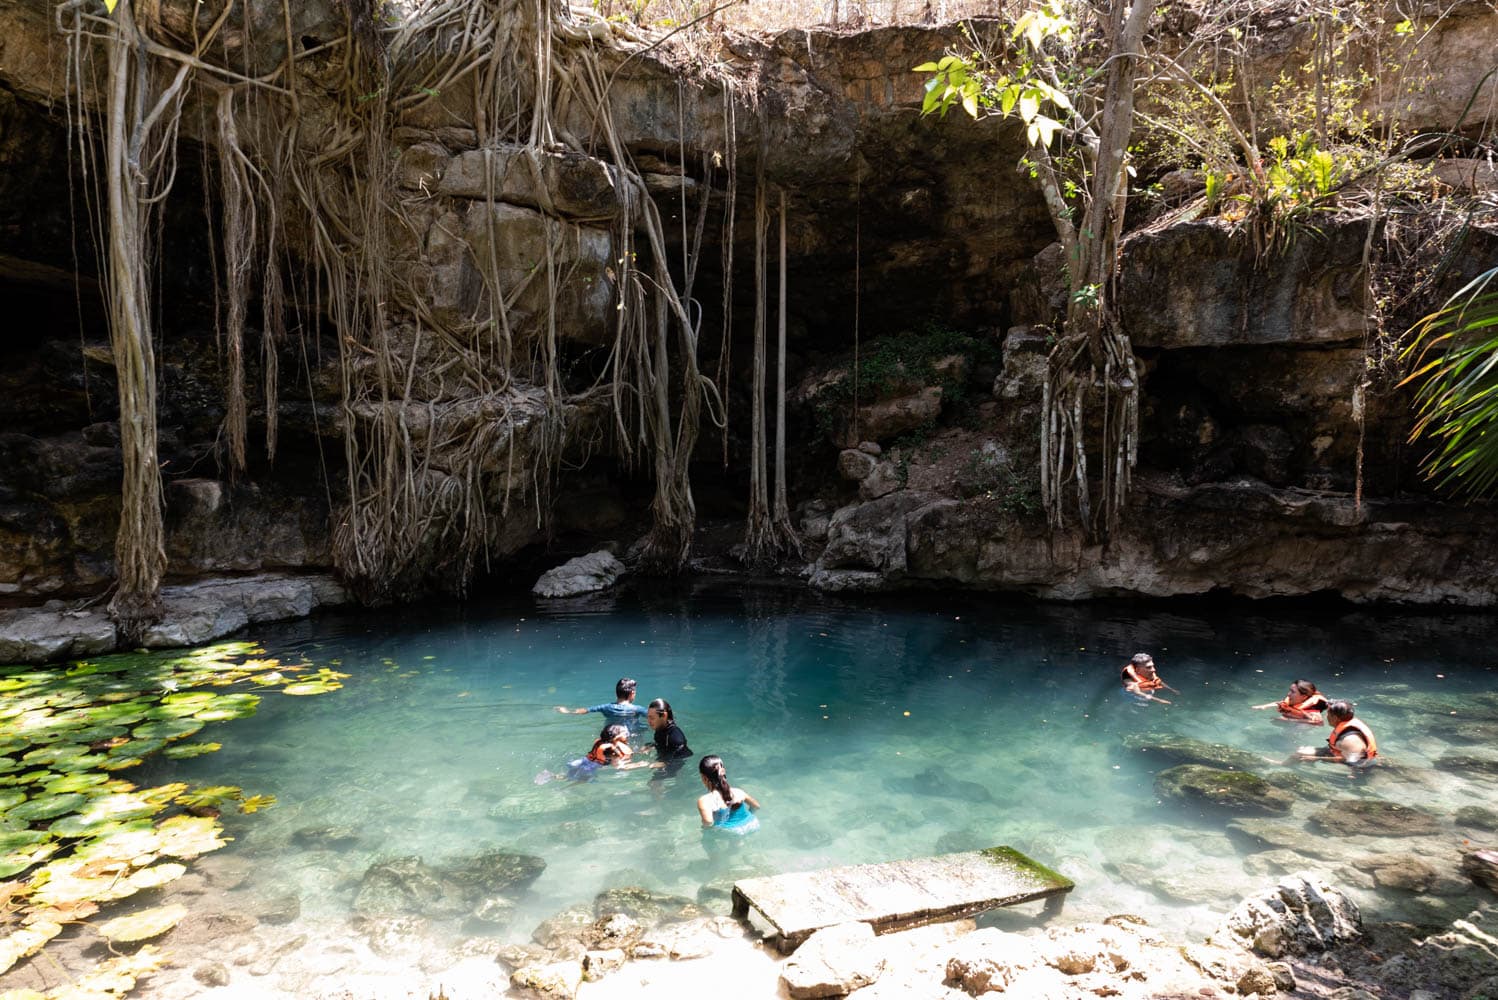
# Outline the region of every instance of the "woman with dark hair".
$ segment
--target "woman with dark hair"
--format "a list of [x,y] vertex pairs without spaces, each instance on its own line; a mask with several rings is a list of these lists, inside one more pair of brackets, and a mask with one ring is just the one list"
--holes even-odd
[[715,828],[738,834],[746,834],[758,829],[759,824],[754,812],[758,810],[760,804],[746,792],[729,784],[723,763],[717,755],[706,755],[699,762],[699,772],[703,784],[709,791],[698,799],[697,803],[703,828]]
[[1324,694],[1320,693],[1314,683],[1302,678],[1293,682],[1285,699],[1277,702],[1251,706],[1255,709],[1277,708],[1282,719],[1289,721],[1300,722],[1319,726],[1322,722],[1322,712],[1331,704]]
[[[657,698],[648,704],[646,720],[654,733],[654,747],[659,767],[664,768],[668,774],[673,774],[680,770],[684,761],[692,756],[685,735],[676,722],[672,708],[666,700]],[[650,749],[648,744],[642,751]]]

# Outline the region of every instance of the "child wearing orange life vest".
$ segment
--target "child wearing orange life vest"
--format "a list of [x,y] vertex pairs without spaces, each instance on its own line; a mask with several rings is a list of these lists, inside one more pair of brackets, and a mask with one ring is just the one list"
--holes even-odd
[[624,768],[633,753],[628,743],[630,734],[629,727],[617,722],[604,727],[592,748],[584,757],[571,761],[568,765],[567,777],[576,780],[589,780],[595,772],[604,767]]
[[1152,657],[1146,653],[1136,653],[1122,669],[1121,676],[1124,691],[1143,699],[1157,701],[1166,704],[1170,702],[1155,695],[1154,692],[1168,687],[1156,672]]
[[1319,726],[1322,722],[1322,712],[1331,704],[1325,695],[1319,692],[1315,684],[1307,680],[1301,679],[1293,682],[1285,699],[1277,702],[1251,706],[1256,710],[1261,709],[1278,708],[1282,720],[1300,722]]
[[1330,703],[1326,711],[1327,721],[1332,725],[1332,731],[1325,747],[1300,747],[1297,753],[1301,759],[1341,763],[1353,766],[1368,766],[1378,757],[1377,743],[1369,727],[1361,720],[1355,718],[1353,707],[1348,701],[1340,700]]

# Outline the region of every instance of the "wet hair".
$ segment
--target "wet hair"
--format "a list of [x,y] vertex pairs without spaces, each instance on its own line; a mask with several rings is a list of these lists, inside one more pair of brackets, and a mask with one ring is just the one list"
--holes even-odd
[[1354,709],[1353,704],[1345,700],[1338,700],[1330,703],[1325,710],[1328,717],[1334,716],[1345,719],[1350,719],[1354,717]]
[[635,680],[627,677],[618,679],[616,686],[616,697],[622,701],[627,699],[636,691],[637,685]]
[[649,703],[646,710],[654,710],[664,715],[668,722],[674,723],[674,714],[670,705],[665,699],[658,698]]
[[723,763],[717,755],[705,755],[699,761],[699,774],[706,779],[722,799],[725,807],[732,809],[732,794]]
[[1297,679],[1291,686],[1293,690],[1300,694],[1311,696],[1319,693],[1315,684],[1309,680],[1301,679]]
[[1150,654],[1141,652],[1134,654],[1130,661],[1130,665],[1136,668],[1153,667],[1153,660]]

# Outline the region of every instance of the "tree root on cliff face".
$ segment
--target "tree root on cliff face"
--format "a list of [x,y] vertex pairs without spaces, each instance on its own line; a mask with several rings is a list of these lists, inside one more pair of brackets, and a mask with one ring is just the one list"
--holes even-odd
[[[69,80],[79,108],[80,135],[103,134],[95,155],[109,198],[95,197],[96,224],[110,242],[103,266],[118,376],[126,473],[114,613],[132,635],[152,619],[164,564],[160,475],[155,455],[155,381],[148,293],[153,284],[152,215],[171,192],[178,129],[186,105],[213,103],[212,145],[222,212],[222,332],[227,371],[225,438],[231,470],[244,470],[248,421],[245,363],[248,305],[257,294],[262,308],[267,455],[276,447],[276,345],[289,329],[314,336],[326,321],[339,341],[346,506],[335,518],[335,561],[354,589],[368,601],[399,600],[434,587],[461,591],[502,530],[515,493],[534,506],[539,524],[580,397],[597,401],[596,388],[566,386],[558,351],[558,297],[568,280],[561,244],[582,230],[550,204],[542,160],[560,145],[607,159],[620,201],[610,276],[619,299],[608,373],[617,446],[626,457],[649,453],[657,489],[642,567],[672,572],[687,561],[696,516],[687,471],[706,401],[713,421],[726,425],[718,390],[697,365],[700,314],[689,298],[701,237],[687,260],[688,285],[679,291],[668,268],[661,216],[611,121],[602,52],[654,44],[633,29],[561,10],[550,0],[420,0],[397,27],[380,26],[370,0],[347,2],[343,36],[299,51],[291,0],[281,0],[281,38],[251,39],[246,4],[227,0],[217,14],[189,14],[187,48],[164,27],[160,5],[123,0],[107,19],[70,0],[57,9],[71,39]],[[397,245],[420,230],[399,192],[392,134],[406,112],[462,86],[472,90],[474,131],[488,163],[494,149],[512,146],[534,183],[546,225],[544,257],[522,278],[505,275],[495,252],[493,171],[478,210],[488,214],[488,251],[471,261],[485,289],[474,312],[460,319],[433,310],[414,264],[398,260]],[[558,108],[594,108],[591,148],[558,125]],[[276,68],[256,76],[243,55],[252,43],[285,49]],[[540,306],[520,316],[515,303],[541,283]],[[90,95],[108,94],[108,114],[89,118]],[[282,267],[293,250],[305,266],[286,283]],[[100,46],[110,57],[108,76],[96,71],[92,52]]]

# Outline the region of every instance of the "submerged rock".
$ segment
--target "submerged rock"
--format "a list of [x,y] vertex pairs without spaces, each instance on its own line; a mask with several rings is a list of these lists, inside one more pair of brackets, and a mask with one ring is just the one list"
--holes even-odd
[[1334,801],[1310,818],[1311,825],[1325,832],[1340,836],[1362,835],[1388,837],[1418,836],[1439,833],[1441,828],[1435,817],[1408,806],[1377,799],[1344,799]]
[[812,934],[785,963],[782,969],[781,982],[792,1000],[814,1000],[825,997],[842,996],[874,983],[883,972],[886,964],[869,924],[854,922],[825,928]]
[[1230,771],[1198,765],[1179,765],[1157,775],[1154,786],[1156,794],[1164,798],[1204,805],[1227,811],[1276,815],[1288,813],[1294,803],[1293,795],[1273,786],[1255,774],[1239,771]]
[[1267,764],[1266,759],[1258,754],[1221,744],[1210,743],[1171,733],[1127,734],[1123,739],[1124,748],[1147,754],[1154,758],[1179,764],[1194,764],[1231,770],[1249,771]]
[[1466,775],[1498,779],[1498,760],[1464,755],[1452,755],[1437,759],[1433,766],[1438,770]]
[[546,868],[546,860],[534,855],[498,850],[487,850],[469,858],[454,862],[439,869],[441,876],[462,885],[472,897],[526,888],[538,878]]
[[892,791],[909,795],[942,797],[967,802],[995,802],[993,792],[987,787],[977,782],[953,778],[939,768],[932,767],[910,777],[888,777],[883,780],[884,787]]
[[1356,905],[1341,892],[1310,873],[1297,873],[1280,880],[1274,889],[1243,901],[1229,914],[1210,940],[1217,942],[1241,945],[1269,958],[1316,953],[1359,938],[1362,932],[1361,914]]
[[613,586],[626,571],[625,567],[611,552],[600,550],[573,559],[544,573],[532,588],[532,593],[538,597],[553,598],[570,597],[604,590]]
[[353,826],[327,826],[305,827],[297,830],[292,836],[293,843],[304,848],[318,850],[342,850],[354,845],[359,839],[359,833]]
[[1434,867],[1414,855],[1385,853],[1367,856],[1354,862],[1357,869],[1371,874],[1376,884],[1380,887],[1418,893],[1427,891],[1439,879],[1439,873]]
[[1454,817],[1459,825],[1487,831],[1498,831],[1498,811],[1480,806],[1467,806],[1457,810]]
[[352,907],[355,914],[366,917],[419,913],[457,912],[464,908],[460,901],[451,899],[447,888],[434,870],[425,865],[419,857],[408,856],[378,861],[367,869],[361,882]]
[[703,909],[696,901],[683,896],[654,893],[642,887],[631,886],[608,889],[598,894],[594,900],[594,913],[601,917],[616,913],[625,914],[646,925],[653,925],[697,919],[705,915]]

